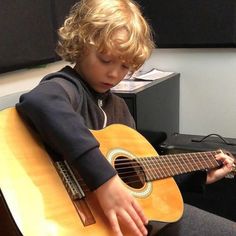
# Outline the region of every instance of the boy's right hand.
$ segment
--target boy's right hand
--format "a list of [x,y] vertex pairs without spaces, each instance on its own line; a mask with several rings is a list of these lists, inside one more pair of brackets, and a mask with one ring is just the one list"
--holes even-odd
[[112,229],[116,236],[121,236],[123,235],[120,228],[121,221],[123,225],[127,225],[131,231],[133,236],[140,236],[147,235],[147,230],[145,226],[148,222],[148,220],[145,216],[141,208],[136,200],[128,191],[124,186],[118,176],[117,174],[105,183],[95,190],[95,193],[100,204],[100,205],[109,221]]

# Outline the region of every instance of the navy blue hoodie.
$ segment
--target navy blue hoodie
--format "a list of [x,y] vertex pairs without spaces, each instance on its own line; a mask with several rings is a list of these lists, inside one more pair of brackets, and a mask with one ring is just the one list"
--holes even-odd
[[135,128],[135,124],[133,119],[124,100],[109,91],[104,94],[97,93],[77,74],[75,70],[68,66],[58,72],[47,75],[34,89],[20,97],[20,102],[16,104],[16,109],[26,122],[30,124],[33,128],[40,136],[48,152],[56,159],[60,158],[65,160],[74,168],[78,171],[90,190],[94,190],[104,183],[116,174],[115,170],[104,157],[99,149],[99,144],[92,134],[89,129],[97,130],[114,123],[120,123]]

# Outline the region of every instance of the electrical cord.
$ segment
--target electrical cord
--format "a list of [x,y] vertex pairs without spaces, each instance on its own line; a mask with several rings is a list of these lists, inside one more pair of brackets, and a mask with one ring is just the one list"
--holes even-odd
[[222,140],[226,145],[236,146],[236,143],[232,143],[227,141],[226,139],[221,136],[222,135],[212,133],[212,134],[207,135],[201,139],[197,140],[199,139],[193,139],[190,141],[195,142],[201,142],[208,138],[212,136],[216,136]]

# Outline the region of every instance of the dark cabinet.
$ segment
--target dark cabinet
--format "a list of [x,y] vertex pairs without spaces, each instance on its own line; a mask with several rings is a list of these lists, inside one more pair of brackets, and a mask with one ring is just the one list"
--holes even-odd
[[[176,132],[179,132],[179,84],[180,74],[175,73],[164,78],[160,79],[147,83],[140,87],[135,89],[120,89],[118,90],[114,89],[113,92],[124,99],[128,106],[136,122],[137,130],[141,132],[149,131],[156,132],[165,132],[168,136]],[[129,81],[126,83],[131,83],[131,86],[127,86],[132,88],[132,83],[143,83],[141,80],[140,82],[134,81]]]

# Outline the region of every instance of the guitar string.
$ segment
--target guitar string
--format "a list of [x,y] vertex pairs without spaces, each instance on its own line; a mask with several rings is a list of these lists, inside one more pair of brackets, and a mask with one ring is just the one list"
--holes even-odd
[[[134,177],[137,177],[137,173],[134,169],[133,171],[122,172],[121,174],[126,176],[120,177],[122,180]],[[116,164],[116,166],[122,165],[123,166],[127,164],[128,164],[128,167],[119,167],[115,168],[118,170],[119,173],[119,170],[130,169],[130,162],[126,163]],[[156,157],[147,157],[143,158],[134,159],[135,161],[131,162],[137,164],[137,162],[136,161],[142,159],[143,160],[148,161],[152,161],[153,159],[153,158],[157,159]],[[142,182],[140,179],[139,180],[125,181],[124,182],[129,185]],[[163,155],[160,157],[164,157],[167,156],[171,158],[169,159],[173,159],[176,160],[176,157],[177,155],[179,159],[179,154],[175,155],[175,159],[173,155]],[[211,157],[214,155],[212,154],[217,152],[198,152],[201,154],[211,154],[210,158]],[[87,185],[83,182],[82,178],[80,178],[77,180],[82,182],[81,187],[85,188],[86,186]],[[127,158],[121,158],[116,161],[122,162],[120,161],[127,161]],[[146,168],[148,171],[153,170],[153,168]],[[172,175],[168,175],[163,177],[165,177],[165,178],[170,176]],[[143,178],[145,179],[145,174],[143,174]],[[140,165],[135,166],[139,168],[140,168]],[[182,158],[184,158],[183,154],[181,154]],[[186,172],[181,172],[184,173],[188,172],[188,170],[187,169]],[[199,160],[199,164],[200,162],[202,160]],[[88,188],[86,189],[89,191],[90,191]],[[159,161],[161,159],[159,158],[158,158]],[[188,158],[187,161],[190,161]],[[133,175],[128,175],[128,174],[132,174]],[[203,157],[202,155],[199,157]],[[215,167],[215,166],[216,165],[212,166]],[[134,168],[133,165],[132,168]],[[156,169],[155,166],[154,168]],[[195,152],[194,154],[196,154]],[[209,157],[208,155],[207,157]],[[194,170],[196,170],[195,168]],[[149,159],[151,160],[148,160]]]
[[[137,160],[141,160],[141,159],[146,162],[149,162],[150,157],[144,157],[146,158],[131,159],[135,161],[130,161],[127,163],[121,163],[116,164],[117,168],[115,169],[122,171],[120,170],[131,169],[130,164],[132,164],[132,168],[139,168],[141,167],[138,162]],[[197,169],[204,169],[208,167],[214,167],[218,166],[215,164],[218,162],[213,163],[213,165],[211,165],[211,162],[206,166],[201,167],[201,161],[205,159],[200,160],[199,158],[199,160],[195,160],[194,163],[198,165],[195,166],[200,168]],[[194,170],[197,170],[194,165],[194,168],[186,169],[183,171],[180,172],[184,173]],[[166,162],[166,160],[158,158],[158,161],[155,157],[152,157],[151,161],[152,160],[154,160],[153,158],[155,158],[155,160],[155,161]],[[174,167],[179,166],[175,164],[177,163],[173,163],[168,160],[169,162],[164,164],[171,164],[173,168]],[[192,162],[191,161],[190,159],[186,159],[185,162],[186,167],[188,167],[188,164]],[[154,167],[150,167],[146,168],[147,171],[156,170],[155,165]],[[122,174],[136,173],[134,172],[136,171],[125,171],[127,172],[122,172]],[[127,158],[122,158],[124,159],[119,159],[117,160],[118,162],[127,161]],[[121,165],[123,167],[117,167]],[[212,154],[212,152],[210,153],[209,151],[209,154]],[[184,159],[185,156],[181,158]],[[176,158],[173,159],[176,160]],[[128,166],[123,166],[126,165]],[[165,175],[166,177],[166,172]],[[200,157],[202,157],[201,155]],[[207,157],[209,157],[208,155]],[[161,164],[163,164],[162,162]],[[130,177],[132,177],[131,175]],[[178,172],[179,174],[179,171]]]
[[[189,172],[195,170],[199,170],[212,167],[216,167],[217,166],[217,162],[213,163],[209,162],[206,167],[201,165],[203,159],[201,160],[195,161],[193,166],[189,168],[189,164],[194,163],[190,161],[192,160],[186,159],[184,165],[183,164],[181,169],[177,164],[179,163],[172,163],[169,161],[164,160],[164,164],[163,165],[163,160],[159,161],[159,162],[153,159],[151,159],[147,160],[147,158],[143,160],[146,162],[151,162],[153,166],[148,166],[148,169],[145,164],[144,167],[144,172],[147,173],[151,171],[153,176],[149,177],[149,179],[156,179],[157,176],[160,180],[160,178],[167,177],[178,174]],[[123,171],[125,170],[129,170],[132,166],[132,168],[141,168],[140,163],[136,162],[131,162],[132,164],[131,166],[129,161],[129,163],[119,163],[115,165],[117,170],[121,172],[121,171],[123,172],[119,175],[127,175],[131,172],[127,171]],[[157,166],[157,164],[160,164],[161,162],[162,166]],[[122,159],[117,161],[122,162]],[[126,166],[124,165],[127,164]]]
[[[180,169],[178,163],[176,162],[180,162],[180,159],[185,162],[181,163],[186,165],[187,168],[190,164],[194,167],[189,169],[190,171],[194,169],[199,166],[204,169],[208,167],[216,167],[217,165],[217,161],[213,158],[211,157],[214,157],[212,153],[212,152],[205,153],[201,153],[201,156],[198,155],[197,158],[191,160],[189,157],[192,157],[187,154],[183,155],[183,153],[181,156],[177,155],[173,156],[166,155],[160,156],[164,158],[148,157],[134,159],[122,158],[116,159],[116,162],[121,162],[116,164],[116,166],[121,166],[125,164],[126,163],[122,161],[126,161],[128,165],[129,163],[133,168],[137,168],[140,167],[140,162],[151,162],[154,164],[162,164],[162,168],[166,168],[165,164],[169,165],[169,168],[174,167],[178,167],[178,169]],[[201,164],[203,160],[207,165],[207,166]],[[209,158],[208,159],[207,161],[205,157]],[[123,167],[123,169],[127,168],[128,167]],[[202,154],[208,154],[204,156]]]

